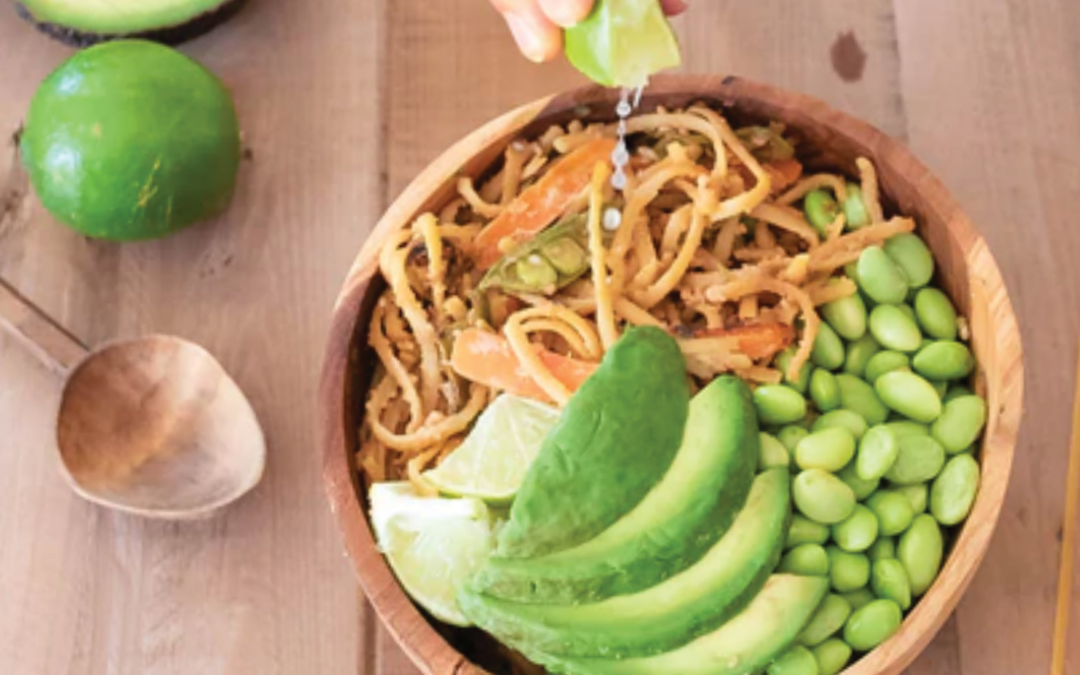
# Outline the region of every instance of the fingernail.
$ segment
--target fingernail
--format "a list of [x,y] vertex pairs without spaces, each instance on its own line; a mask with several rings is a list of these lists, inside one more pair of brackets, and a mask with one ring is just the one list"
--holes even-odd
[[688,9],[688,3],[684,0],[661,0],[661,3],[666,14],[670,16],[674,16],[682,13]]
[[588,16],[588,8],[592,5],[590,3],[549,0],[541,0],[540,5],[547,17],[558,26],[565,28],[572,27]]
[[546,50],[541,37],[532,22],[517,14],[509,13],[506,18],[512,34],[520,49],[526,57],[532,61],[539,63],[545,60]]

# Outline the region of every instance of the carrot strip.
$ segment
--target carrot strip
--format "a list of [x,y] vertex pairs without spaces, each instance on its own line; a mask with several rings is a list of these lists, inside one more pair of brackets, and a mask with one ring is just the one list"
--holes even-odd
[[769,323],[738,326],[725,329],[708,329],[695,333],[695,337],[735,337],[738,342],[738,351],[748,357],[755,360],[770,358],[794,342],[794,328],[790,325],[779,323]]

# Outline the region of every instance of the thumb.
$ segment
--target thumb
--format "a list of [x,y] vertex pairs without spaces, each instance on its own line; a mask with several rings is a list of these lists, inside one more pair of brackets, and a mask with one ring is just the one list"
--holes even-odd
[[492,4],[502,13],[522,53],[531,60],[538,62],[551,60],[559,54],[562,48],[562,31],[541,9],[536,0],[492,0]]

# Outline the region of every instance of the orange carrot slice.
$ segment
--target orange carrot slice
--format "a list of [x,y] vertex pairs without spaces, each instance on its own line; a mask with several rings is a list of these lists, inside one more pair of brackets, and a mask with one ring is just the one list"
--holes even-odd
[[772,189],[775,194],[783,191],[798,181],[802,174],[803,168],[800,162],[793,158],[788,158],[774,161],[764,165],[764,170],[769,174],[772,181]]
[[794,342],[794,329],[790,325],[778,323],[767,323],[739,326],[726,329],[707,329],[694,334],[698,337],[737,337],[739,352],[755,360],[770,358]]
[[505,210],[482,230],[475,240],[479,269],[485,270],[498,261],[503,254],[500,243],[508,237],[516,244],[530,239],[560,216],[570,201],[584,190],[589,184],[593,170],[598,162],[609,161],[616,141],[609,138],[599,138],[588,142],[571,152],[552,166],[536,183],[526,189],[507,206]]
[[[496,333],[470,327],[457,335],[452,349],[451,366],[461,376],[471,381],[514,394],[544,401],[549,400],[547,396],[522,367],[506,339]],[[598,364],[565,356],[537,347],[541,359],[555,377],[571,391],[575,391],[596,369]]]

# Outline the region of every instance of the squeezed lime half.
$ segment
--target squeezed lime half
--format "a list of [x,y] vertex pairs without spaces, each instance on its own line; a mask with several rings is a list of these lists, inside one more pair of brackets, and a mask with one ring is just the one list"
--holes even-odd
[[593,10],[585,20],[565,32],[565,52],[571,63],[586,76],[600,84],[611,87],[643,87],[651,75],[681,65],[681,54],[679,44],[658,0],[598,0]]

